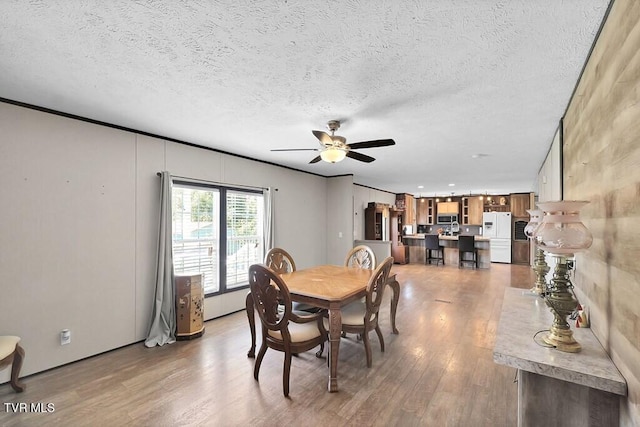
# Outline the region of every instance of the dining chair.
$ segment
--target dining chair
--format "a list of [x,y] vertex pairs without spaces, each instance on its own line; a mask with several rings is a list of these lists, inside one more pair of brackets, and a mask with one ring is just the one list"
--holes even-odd
[[[355,333],[361,336],[364,343],[367,365],[370,369],[372,365],[372,357],[371,348],[368,336],[370,331],[375,330],[380,342],[381,351],[384,351],[384,341],[381,330],[378,323],[379,311],[390,270],[393,264],[393,257],[387,257],[375,270],[372,274],[367,285],[367,289],[364,302],[360,300],[351,303],[343,307],[341,314],[342,316],[342,331],[346,333]],[[325,318],[325,329],[328,325],[328,319]]]
[[[273,270],[278,274],[282,274],[294,272],[296,271],[296,265],[291,255],[283,249],[279,248],[270,249],[265,256],[264,264]],[[302,311],[314,313],[320,311],[320,308],[306,303],[293,302],[293,311]]]
[[[369,246],[365,245],[358,245],[351,249],[348,253],[345,259],[344,266],[349,267],[363,268],[365,269],[374,270],[376,266],[376,260],[375,255],[373,251]],[[346,332],[342,331],[341,337],[347,337]],[[362,301],[364,304],[364,297]]]
[[350,250],[347,255],[345,259],[345,266],[350,267],[354,267],[368,269],[373,270],[376,266],[376,260],[375,255],[373,251],[369,246],[363,245],[358,245]]
[[[425,234],[425,246],[426,258],[425,263],[428,264],[435,260],[438,266],[441,260],[444,267],[445,264],[444,253],[444,247],[440,244],[440,240],[439,235],[435,234]],[[436,254],[434,257],[434,251]]]
[[[292,256],[285,250],[281,248],[271,248],[264,257],[264,264],[278,274],[290,273],[296,271],[296,266]],[[246,303],[245,301],[252,337],[252,343],[256,343],[254,317],[248,314],[251,309],[252,303],[251,296],[251,292],[249,292],[246,297]],[[320,310],[312,305],[293,302],[293,309],[296,311],[301,311],[316,312]],[[250,349],[247,357],[253,357],[255,356]],[[282,311],[282,307],[280,307],[280,311]]]
[[[459,268],[463,266],[463,263],[473,263],[475,268],[479,267],[478,266],[478,250],[475,246],[475,236],[471,235],[470,236],[462,235],[458,236]],[[472,255],[472,259],[465,259],[464,254],[471,253]]]
[[[276,272],[265,265],[255,264],[249,267],[249,282],[254,305],[258,312],[262,325],[262,343],[254,367],[254,379],[258,380],[261,364],[268,347],[285,353],[283,373],[283,390],[284,396],[288,396],[291,364],[292,355],[307,351],[320,345],[320,349],[316,354],[317,358],[321,355],[328,335],[323,323],[323,313],[316,313],[300,316],[293,311],[290,293],[285,283]],[[283,306],[284,310],[280,311],[278,306]]]
[[274,271],[278,274],[290,273],[296,271],[296,266],[294,261],[292,257],[288,252],[281,248],[272,248],[266,253],[264,260],[264,264]]
[[25,355],[24,349],[19,344],[22,338],[15,336],[0,336],[0,371],[11,364],[12,367],[10,379],[10,386],[17,392],[23,392],[26,388],[24,384],[19,381],[19,376]]

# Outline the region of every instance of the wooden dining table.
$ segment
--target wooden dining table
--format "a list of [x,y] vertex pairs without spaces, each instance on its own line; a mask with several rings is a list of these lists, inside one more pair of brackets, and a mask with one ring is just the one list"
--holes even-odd
[[[372,270],[350,267],[331,265],[322,265],[280,275],[290,291],[292,301],[304,303],[329,310],[329,376],[328,391],[333,392],[338,391],[337,374],[338,355],[342,328],[342,320],[341,311],[342,307],[365,296],[368,282],[373,272]],[[391,287],[393,294],[390,305],[390,317],[393,334],[399,334],[395,322],[396,313],[400,292],[400,287],[395,274],[390,274],[386,284]],[[253,299],[249,293],[246,300],[246,309],[251,331],[252,343],[247,357],[255,357],[256,337]]]

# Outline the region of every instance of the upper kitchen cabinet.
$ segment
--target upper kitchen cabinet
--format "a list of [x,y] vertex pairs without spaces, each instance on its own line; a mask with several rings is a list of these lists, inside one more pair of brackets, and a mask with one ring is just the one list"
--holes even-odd
[[435,216],[435,202],[433,198],[417,198],[416,201],[416,218],[417,224],[428,225],[433,225]]
[[520,217],[522,218],[529,217],[529,215],[526,211],[531,208],[531,193],[521,193],[517,194],[510,194],[511,205],[511,209],[512,217]]
[[396,207],[399,209],[404,209],[405,213],[405,217],[404,219],[406,225],[411,225],[416,223],[416,212],[415,199],[413,195],[404,193],[400,194],[396,194]]
[[482,198],[478,196],[472,197],[464,197],[462,200],[462,225],[482,225],[483,207],[483,202]]
[[438,215],[445,214],[459,214],[459,203],[455,201],[450,201],[452,202],[441,202],[437,203],[437,213]]

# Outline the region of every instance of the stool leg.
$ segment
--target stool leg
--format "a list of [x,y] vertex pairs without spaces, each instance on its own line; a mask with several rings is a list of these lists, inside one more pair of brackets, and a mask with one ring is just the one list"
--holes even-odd
[[17,344],[13,355],[13,359],[11,376],[10,383],[13,389],[17,392],[23,392],[26,388],[24,384],[19,381],[19,375],[23,362],[25,355],[24,349]]

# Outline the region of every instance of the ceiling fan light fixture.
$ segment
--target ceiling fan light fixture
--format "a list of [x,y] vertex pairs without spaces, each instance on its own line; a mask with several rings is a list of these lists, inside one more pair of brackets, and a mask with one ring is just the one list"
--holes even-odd
[[341,161],[345,158],[347,153],[344,149],[332,147],[329,147],[320,152],[320,156],[323,161],[330,163],[336,163]]

